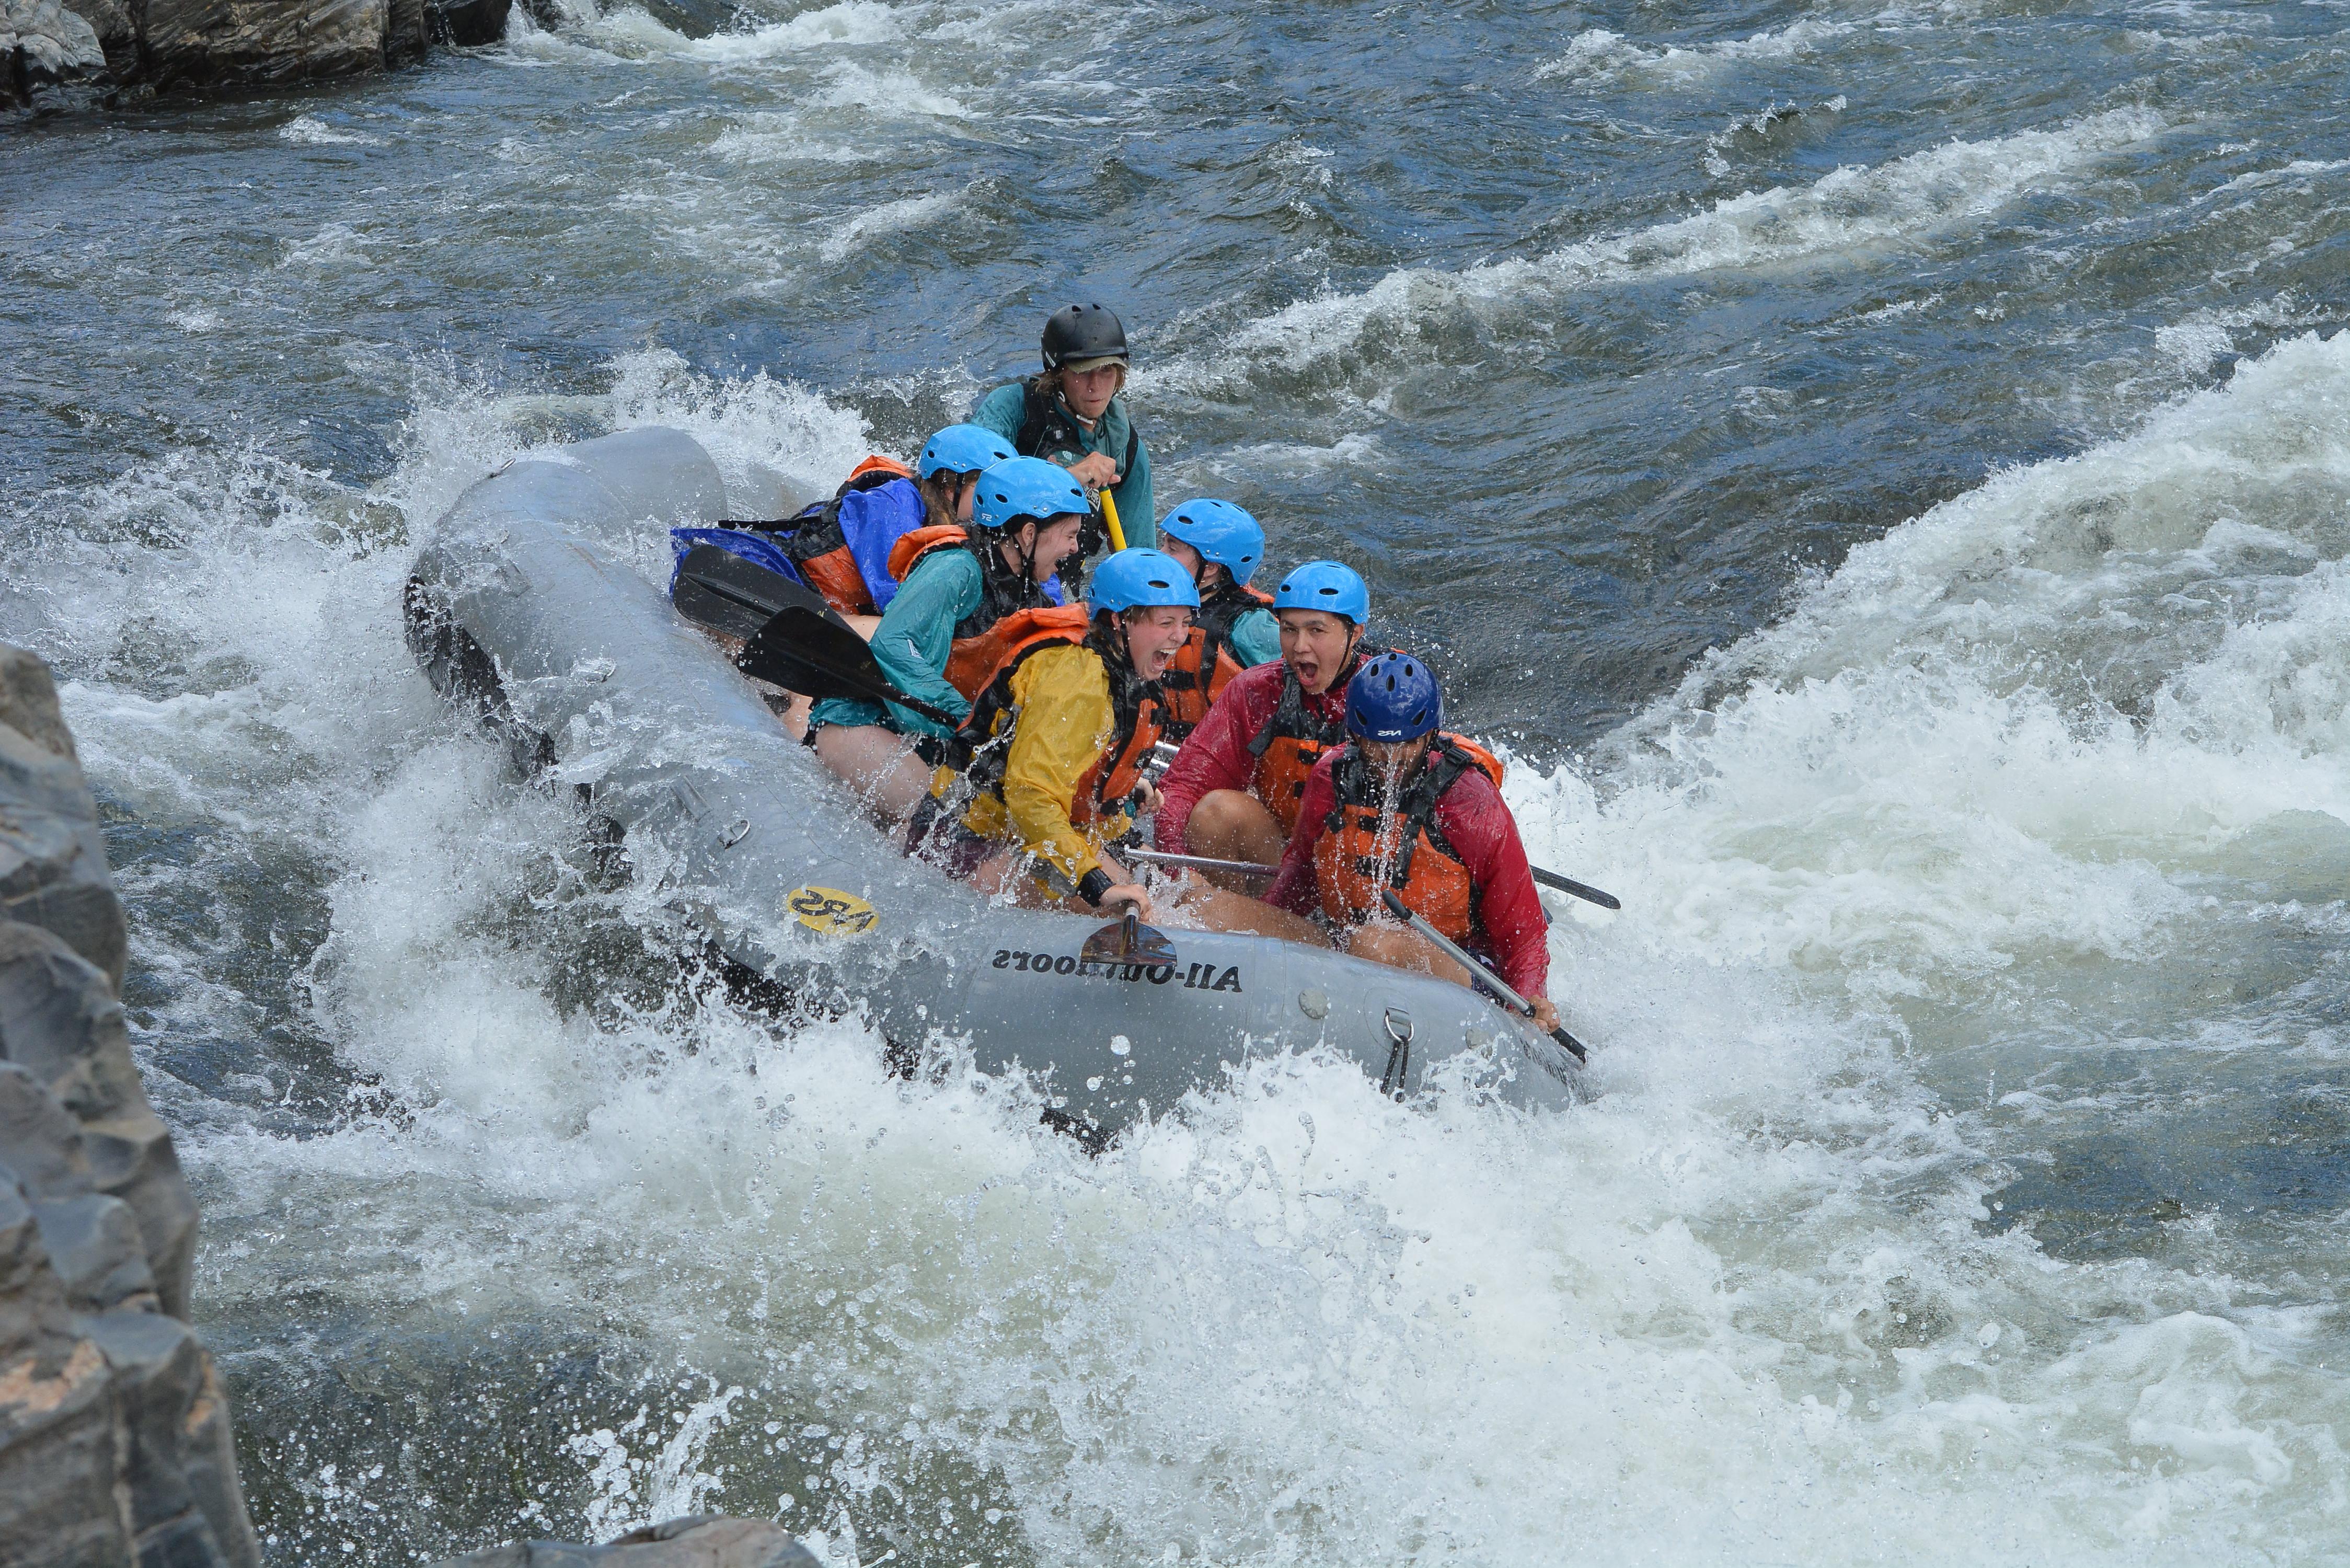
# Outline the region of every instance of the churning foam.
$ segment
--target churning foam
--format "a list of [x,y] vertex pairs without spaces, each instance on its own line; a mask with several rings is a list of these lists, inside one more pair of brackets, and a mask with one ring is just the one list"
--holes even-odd
[[[2121,441],[2006,474],[1858,549],[1784,621],[1716,656],[1617,740],[1597,773],[1513,771],[1511,793],[1537,856],[1628,895],[1623,916],[1577,911],[1555,933],[1558,991],[1596,1054],[1601,1100],[1565,1116],[1376,1099],[1353,1067],[1305,1054],[1255,1062],[1154,1118],[1097,1162],[1035,1127],[1034,1096],[951,1058],[936,1081],[894,1081],[854,1019],[785,1036],[705,995],[564,997],[563,971],[642,913],[565,869],[568,805],[504,781],[495,754],[433,700],[400,647],[395,599],[417,532],[470,480],[538,439],[543,406],[454,389],[411,422],[395,475],[366,493],[254,452],[195,456],[78,498],[77,534],[10,549],[11,572],[41,585],[71,717],[100,789],[156,826],[190,826],[317,890],[331,933],[302,971],[313,1025],[401,1107],[297,1138],[226,1107],[183,1122],[212,1220],[205,1292],[242,1312],[295,1276],[372,1321],[484,1332],[553,1314],[681,1355],[691,1386],[646,1392],[650,1415],[552,1432],[585,1500],[554,1522],[614,1528],[681,1505],[785,1515],[842,1563],[878,1560],[869,1521],[911,1493],[928,1519],[1002,1515],[1037,1560],[1528,1563],[1580,1561],[2192,1563],[2322,1552],[2350,1505],[2344,1388],[2317,1314],[2270,1310],[2226,1275],[2052,1260],[2024,1233],[1978,1231],[2003,1153],[1988,1122],[1919,1085],[1939,1041],[1898,1009],[2048,996],[2048,966],[2161,944],[2200,869],[2280,809],[2350,816],[2341,767],[2350,688],[2350,337],[2288,343]],[[862,421],[799,388],[713,382],[645,353],[583,417],[692,429],[729,469],[836,474],[863,451]],[[165,1023],[233,1000],[197,994],[223,963],[132,891],[139,951],[179,965]],[[327,1517],[369,1522],[405,1482],[345,1472],[311,1489]]]
[[1536,78],[1602,79],[1641,74],[1681,85],[1708,76],[1726,66],[1747,61],[1779,61],[1811,54],[1824,44],[1855,31],[1854,24],[1806,17],[1783,28],[1690,47],[1646,48],[1606,29],[1588,29],[1575,36],[1564,55],[1535,68]]

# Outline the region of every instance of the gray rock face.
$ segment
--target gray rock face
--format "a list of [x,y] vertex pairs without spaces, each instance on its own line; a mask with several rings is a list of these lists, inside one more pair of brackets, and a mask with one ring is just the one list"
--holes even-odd
[[132,0],[140,10],[143,74],[160,88],[180,81],[261,83],[357,74],[384,68],[390,56],[390,7],[387,0]]
[[119,76],[135,67],[138,44],[137,25],[127,0],[63,0],[66,5],[91,26],[104,52],[109,69]]
[[796,1539],[772,1522],[711,1516],[688,1516],[645,1527],[600,1548],[543,1542],[517,1543],[448,1560],[436,1568],[818,1568],[817,1561]]
[[27,97],[32,87],[68,82],[103,72],[107,62],[97,33],[88,21],[56,0],[0,0],[0,92]]
[[45,91],[74,84],[162,88],[182,83],[259,85],[369,73],[420,59],[435,41],[471,47],[494,42],[504,34],[513,0],[0,0],[0,107],[41,104]]
[[428,27],[433,41],[464,47],[476,47],[493,43],[504,36],[514,0],[427,0]]
[[135,1068],[119,997],[125,929],[99,835],[95,803],[82,779],[47,669],[23,650],[0,648],[0,1563],[14,1568],[138,1563],[154,1568],[254,1568],[260,1556],[238,1485],[227,1407],[213,1362],[186,1321],[196,1214],[168,1133],[153,1112]]
[[121,908],[114,894],[95,807],[60,712],[54,683],[45,665],[23,649],[8,649],[0,653],[0,918],[47,929],[102,971],[110,988],[120,986],[125,954],[125,929]]

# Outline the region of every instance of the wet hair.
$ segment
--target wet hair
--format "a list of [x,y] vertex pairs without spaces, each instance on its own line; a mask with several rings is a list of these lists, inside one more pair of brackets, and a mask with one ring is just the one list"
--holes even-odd
[[967,525],[954,514],[954,488],[964,476],[941,470],[927,478],[919,478],[916,484],[924,504],[927,524]]
[[[1042,372],[1036,379],[1037,391],[1048,397],[1063,395],[1063,379],[1067,372],[1065,367]],[[1122,362],[1118,366],[1119,373],[1118,384],[1113,392],[1114,397],[1123,392],[1128,378],[1128,366]]]

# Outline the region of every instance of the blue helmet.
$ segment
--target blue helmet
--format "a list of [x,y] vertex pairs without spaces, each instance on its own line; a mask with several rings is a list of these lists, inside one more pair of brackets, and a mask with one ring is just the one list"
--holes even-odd
[[1011,443],[993,431],[976,424],[962,423],[945,427],[932,435],[923,447],[917,462],[919,476],[927,479],[942,471],[961,475],[983,471],[1015,455]]
[[1264,532],[1250,514],[1233,504],[1215,499],[1199,499],[1183,504],[1158,524],[1160,531],[1197,550],[1203,561],[1222,566],[1234,585],[1245,585],[1263,553]]
[[1392,742],[1417,739],[1439,728],[1442,716],[1441,696],[1434,673],[1416,656],[1391,650],[1366,662],[1348,685],[1347,695],[1347,728],[1349,734],[1374,741]]
[[972,522],[982,529],[1001,529],[1025,518],[1042,523],[1054,516],[1070,513],[1090,514],[1094,506],[1085,489],[1064,468],[1037,457],[1011,457],[983,471],[973,499]]
[[1112,554],[1095,569],[1086,593],[1089,612],[1096,616],[1140,607],[1176,606],[1197,608],[1201,603],[1193,578],[1174,558],[1154,548],[1131,547]]
[[1359,627],[1368,618],[1369,598],[1365,582],[1352,568],[1336,561],[1321,560],[1305,563],[1292,570],[1279,585],[1272,605],[1275,611],[1285,608],[1320,610],[1339,615]]

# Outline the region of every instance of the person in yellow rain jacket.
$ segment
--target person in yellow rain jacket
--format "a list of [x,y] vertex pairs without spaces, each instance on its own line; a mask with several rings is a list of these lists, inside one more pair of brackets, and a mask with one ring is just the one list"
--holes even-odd
[[[1133,909],[1146,919],[1157,915],[1141,878],[1118,863],[1112,846],[1158,799],[1143,771],[1161,733],[1164,710],[1159,680],[1187,639],[1198,596],[1191,573],[1156,549],[1129,548],[1106,559],[1087,585],[1087,627],[1044,627],[1008,649],[975,703],[963,732],[974,748],[972,764],[959,776],[941,770],[931,798],[909,826],[908,848],[994,893],[1009,888],[1028,901],[1058,901],[1076,911]],[[1187,882],[1177,901],[1191,919],[1215,928],[1316,940],[1311,923],[1252,899]],[[1024,888],[1014,878],[1024,865],[1033,872]]]

